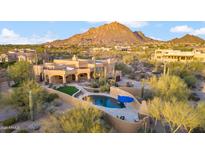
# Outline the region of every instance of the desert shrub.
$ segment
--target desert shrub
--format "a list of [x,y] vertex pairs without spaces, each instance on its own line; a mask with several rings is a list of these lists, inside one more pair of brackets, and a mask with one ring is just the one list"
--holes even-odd
[[5,128],[5,133],[10,133],[14,131],[16,129],[10,128],[6,129]]
[[178,101],[175,99],[170,100],[168,101],[164,101],[159,98],[154,98],[153,100],[148,103],[148,111],[151,117],[155,119],[155,127],[157,121],[161,121],[161,123],[168,125],[171,132],[177,132],[181,131],[192,132],[193,129],[198,127],[202,124],[201,117],[199,110],[190,105],[187,101]]
[[180,78],[184,78],[186,76],[199,73],[202,73],[204,66],[204,64],[202,62],[198,61],[194,61],[185,63],[179,62],[173,62],[168,64],[168,67],[171,75],[176,75],[182,77]]
[[42,105],[45,101],[45,97],[47,94],[47,92],[39,85],[33,80],[28,80],[23,82],[20,87],[13,89],[12,93],[11,94],[11,103],[16,106],[23,112],[29,112],[29,91],[33,92],[32,93],[33,102],[35,103],[35,107],[38,112],[42,111]]
[[59,118],[60,124],[64,131],[67,132],[84,132],[82,133],[91,132],[89,133],[103,132],[105,131],[103,126],[100,122],[100,120],[99,120],[102,115],[102,113],[98,110],[96,108],[88,107],[80,107],[78,108],[72,109],[72,110],[66,113]]
[[100,91],[102,92],[106,92],[110,91],[110,85],[109,84],[105,84],[107,85],[100,86]]
[[122,71],[123,74],[126,75],[124,74],[128,74],[132,73],[132,68],[127,65],[123,63],[118,63],[115,65],[115,69],[118,70]]
[[20,62],[17,62],[13,65],[9,67],[8,67],[7,71],[8,75],[10,78],[10,79],[14,80],[15,83],[22,83],[24,81],[28,80],[32,78],[32,67],[28,62],[22,61],[18,61]]
[[22,112],[18,114],[17,117],[17,121],[25,121],[29,120],[29,114],[26,112]]
[[96,81],[92,81],[91,83],[91,87],[94,88],[99,88],[99,83]]
[[188,75],[183,78],[183,79],[189,88],[190,87],[194,87],[197,81],[196,77],[193,75]]
[[95,108],[86,106],[81,106],[72,109],[61,115],[57,116],[50,116],[50,118],[49,122],[45,121],[43,124],[43,128],[45,131],[46,132],[56,132],[75,133],[96,133],[107,132],[109,131],[101,121],[102,112]]
[[10,126],[16,123],[17,121],[16,117],[12,117],[10,118],[9,118],[3,121],[2,124],[4,126]]
[[18,133],[28,133],[29,131],[25,129],[21,129],[16,132]]
[[50,94],[46,94],[45,97],[45,101],[47,102],[51,102],[59,97],[57,94],[52,93]]
[[107,81],[106,78],[104,78],[100,77],[99,80],[99,85],[101,86],[105,85]]

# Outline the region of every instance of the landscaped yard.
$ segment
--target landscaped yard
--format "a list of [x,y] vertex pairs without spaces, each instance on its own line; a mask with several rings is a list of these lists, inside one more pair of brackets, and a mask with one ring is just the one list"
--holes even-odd
[[57,89],[57,90],[72,96],[72,95],[78,91],[78,89],[76,87],[72,86],[63,86],[65,87],[61,87]]

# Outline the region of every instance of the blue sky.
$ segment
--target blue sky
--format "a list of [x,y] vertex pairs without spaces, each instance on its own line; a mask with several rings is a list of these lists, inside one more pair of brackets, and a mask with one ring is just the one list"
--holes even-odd
[[[30,22],[32,21],[20,22],[21,21],[15,22],[8,22],[0,21],[0,44],[25,44],[30,43],[34,44],[37,43],[41,43],[58,39],[64,39],[76,34],[84,32],[92,27],[96,27],[109,22],[87,21],[65,21],[61,22],[57,21],[56,22],[50,21],[44,22],[36,21]],[[153,22],[142,22],[136,21],[128,22],[124,22],[118,21],[123,24],[129,27],[133,31],[142,31],[146,35],[153,38],[163,40],[168,40],[176,37],[180,37],[188,33],[196,35],[201,37],[205,39],[205,22],[177,22],[173,21]]]

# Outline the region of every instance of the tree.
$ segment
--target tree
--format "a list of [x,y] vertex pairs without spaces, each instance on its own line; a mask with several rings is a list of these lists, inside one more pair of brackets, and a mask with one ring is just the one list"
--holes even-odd
[[169,101],[164,101],[158,98],[154,98],[153,100],[149,102],[148,107],[148,111],[151,117],[155,119],[155,123],[159,119],[162,123],[167,124],[169,125],[171,132],[175,133],[181,129],[185,130],[187,132],[191,132],[193,129],[199,127],[201,123],[202,124],[201,116],[200,112],[190,105],[185,101],[178,101],[175,99],[173,99]]
[[148,106],[148,112],[150,116],[154,119],[155,119],[154,125],[154,129],[156,127],[158,119],[159,120],[161,120],[161,116],[162,104],[161,100],[159,98],[155,97],[152,101],[149,101],[147,108]]
[[186,102],[182,102],[172,101],[173,102],[168,101],[170,102],[165,102],[163,106],[162,113],[163,117],[165,120],[169,125],[171,129],[171,132],[175,133],[176,132],[181,128],[184,128],[187,132],[191,132],[192,130],[200,125],[200,116],[196,109],[195,109],[190,105]]
[[136,59],[134,55],[130,54],[132,55],[124,55],[122,60],[124,60],[122,61],[126,64],[130,64]]
[[205,102],[202,102],[198,103],[196,110],[197,108],[198,111],[200,115],[200,127],[204,129],[205,129]]
[[32,78],[32,67],[28,62],[22,61],[20,61],[16,63],[8,68],[7,72],[10,79],[14,80],[14,82],[18,84],[23,82],[24,81]]
[[107,132],[108,130],[105,126],[105,124],[102,124],[101,118],[102,114],[102,112],[95,108],[83,105],[72,109],[61,115],[54,117],[51,118],[53,123],[47,124],[46,128],[47,132],[57,132],[76,133],[98,133]]
[[163,100],[170,100],[174,98],[176,98],[178,100],[187,100],[189,93],[189,91],[186,85],[183,80],[176,76],[164,75],[159,78],[159,79],[156,77],[152,77],[148,82],[151,87],[153,91],[155,96],[158,97],[159,97]]
[[38,112],[42,111],[42,105],[45,101],[45,99],[47,96],[47,94],[41,86],[37,84],[34,80],[27,80],[29,81],[24,81],[20,86],[14,89],[13,90],[11,94],[11,102],[12,104],[17,106],[21,111],[29,114],[30,109],[29,106],[29,91],[32,91],[32,99],[35,110]]
[[202,62],[198,61],[195,60],[195,61],[185,63],[179,62],[173,62],[168,64],[168,68],[170,69],[170,74],[172,75],[181,76],[179,77],[183,78],[188,75],[192,75],[198,73],[202,73],[202,72],[204,68],[204,64]]

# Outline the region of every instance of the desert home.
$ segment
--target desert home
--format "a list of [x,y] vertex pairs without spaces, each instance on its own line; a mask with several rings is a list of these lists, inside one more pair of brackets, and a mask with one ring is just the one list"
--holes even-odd
[[36,51],[32,49],[28,49],[30,48],[26,49],[15,49],[11,51],[7,51],[9,52],[7,53],[0,54],[0,63],[7,62],[22,61],[26,61],[30,63],[35,63],[36,61]]
[[201,50],[185,51],[178,50],[166,49],[157,49],[159,50],[155,50],[155,52],[153,56],[153,59],[159,61],[173,62],[174,61],[182,61],[180,62],[186,61],[199,60],[203,62],[205,62],[205,52],[204,54]]
[[115,61],[114,59],[100,60],[95,60],[95,58],[89,59],[78,59],[78,57],[74,55],[71,59],[54,59],[52,63],[45,63],[41,65],[35,65],[33,66],[34,70],[34,73],[36,77],[39,81],[43,81],[50,83],[68,83],[74,81],[80,81],[89,80],[94,77],[94,71],[97,76],[103,76],[109,78],[114,78],[118,80],[120,79],[120,74],[122,74],[118,71],[115,71]]

